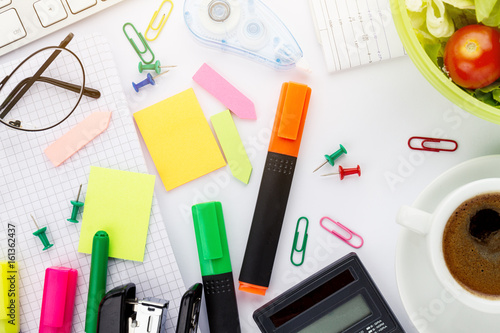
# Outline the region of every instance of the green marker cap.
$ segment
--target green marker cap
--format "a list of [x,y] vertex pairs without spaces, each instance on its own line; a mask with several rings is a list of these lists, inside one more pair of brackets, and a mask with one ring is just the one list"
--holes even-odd
[[227,273],[232,271],[225,227],[221,203],[219,202],[209,202],[192,206],[192,211],[201,271],[202,276],[206,276]]

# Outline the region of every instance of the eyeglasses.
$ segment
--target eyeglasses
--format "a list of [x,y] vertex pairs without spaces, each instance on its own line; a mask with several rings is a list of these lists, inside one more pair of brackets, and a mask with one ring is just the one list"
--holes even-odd
[[100,91],[85,86],[85,71],[82,63],[75,53],[66,48],[74,36],[71,32],[57,47],[45,47],[35,52],[22,61],[11,73],[0,82],[0,122],[11,128],[26,131],[43,131],[54,127],[65,121],[74,111],[84,96],[96,99],[100,97]]

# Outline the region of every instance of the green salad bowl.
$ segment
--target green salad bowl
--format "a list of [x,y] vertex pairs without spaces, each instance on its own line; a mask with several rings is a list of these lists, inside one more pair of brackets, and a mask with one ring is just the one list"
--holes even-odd
[[405,4],[405,0],[390,0],[391,11],[396,28],[404,47],[410,58],[421,73],[431,84],[435,88],[443,95],[459,107],[478,117],[494,123],[500,124],[500,110],[482,102],[470,95],[455,84],[433,63],[418,40],[410,21]]

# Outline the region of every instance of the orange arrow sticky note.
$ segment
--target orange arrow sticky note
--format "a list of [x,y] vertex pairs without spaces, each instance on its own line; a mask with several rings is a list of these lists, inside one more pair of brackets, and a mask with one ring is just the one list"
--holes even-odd
[[44,152],[51,162],[57,167],[100,134],[106,130],[109,124],[111,117],[111,112],[94,112],[57,140],[46,148]]

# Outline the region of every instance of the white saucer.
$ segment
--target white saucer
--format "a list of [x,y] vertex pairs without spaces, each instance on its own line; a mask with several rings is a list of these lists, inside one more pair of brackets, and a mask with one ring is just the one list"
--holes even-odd
[[[500,333],[500,314],[485,314],[472,309],[455,299],[444,289],[434,273],[427,251],[425,238],[401,227],[396,252],[396,274],[399,291],[405,308],[412,322],[420,333],[426,333],[477,333]],[[460,186],[473,181],[485,178],[500,177],[500,155],[491,155],[470,160],[454,167],[444,173],[427,186],[414,202],[413,206],[428,212],[432,213],[442,199],[450,192]]]

